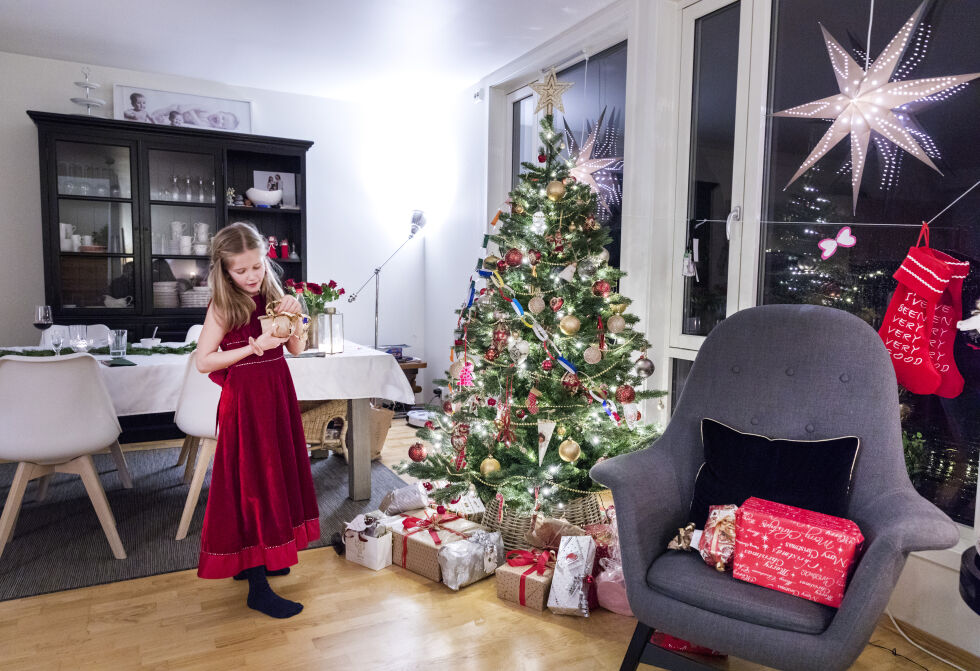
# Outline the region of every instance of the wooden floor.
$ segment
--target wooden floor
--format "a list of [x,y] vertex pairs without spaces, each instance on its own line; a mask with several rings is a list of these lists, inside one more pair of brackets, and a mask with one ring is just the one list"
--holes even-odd
[[[305,605],[303,613],[286,621],[274,620],[245,608],[246,585],[231,580],[205,581],[186,571],[0,603],[0,670],[22,669],[98,669],[323,669],[353,671],[380,669],[470,670],[617,669],[636,621],[602,610],[585,619],[536,612],[497,599],[492,578],[455,592],[395,566],[376,573],[346,562],[328,548],[305,551],[289,576],[271,579],[278,592]],[[853,668],[862,671],[901,671],[922,668],[881,649],[868,646]],[[922,654],[880,625],[871,640],[912,658],[931,671],[951,668]],[[402,460],[414,436],[405,426],[394,427],[382,458],[388,464]],[[723,668],[748,671],[764,668],[732,659]]]

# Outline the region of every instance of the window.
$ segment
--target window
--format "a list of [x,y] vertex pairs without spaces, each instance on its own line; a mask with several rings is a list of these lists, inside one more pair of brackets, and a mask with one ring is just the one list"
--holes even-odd
[[[597,135],[593,156],[597,158],[623,157],[624,151],[627,45],[623,42],[557,73],[559,80],[575,84],[563,95],[564,114],[555,109],[555,128],[560,131],[567,128],[577,147],[582,146],[602,115],[602,124]],[[529,94],[512,101],[512,187],[517,184],[521,160],[535,163],[540,142],[538,138],[538,117],[533,112],[537,99]],[[600,196],[608,207],[600,207],[599,220],[609,228],[613,241],[608,247],[611,265],[619,267],[621,231],[621,210],[623,163],[618,161],[593,175],[600,188]]]
[[[851,138],[845,138],[792,183],[791,178],[828,129],[830,120],[767,116],[768,144],[762,228],[762,258],[759,303],[817,303],[851,311],[878,329],[896,284],[891,276],[917,238],[921,222],[931,218],[980,178],[980,126],[975,122],[980,103],[979,81],[938,94],[930,104],[914,103],[901,109],[902,121],[941,173],[872,132],[855,207],[852,189]],[[973,525],[980,429],[980,344],[958,333],[953,356],[967,384],[961,395],[953,400],[900,392],[907,452],[921,452],[914,482],[918,490],[958,522]],[[769,83],[769,112],[777,112],[840,92],[818,22],[863,69],[871,0],[835,4],[819,0],[774,0]],[[976,7],[969,3],[943,2],[930,5],[895,71],[893,79],[907,80],[980,71],[980,52],[975,47]],[[977,188],[931,226],[931,245],[973,265],[962,294],[966,315],[980,296],[980,192]],[[870,54],[876,58],[919,6],[921,0],[896,0],[875,5]],[[835,237],[844,225],[850,226],[857,243],[822,261],[818,240]]]

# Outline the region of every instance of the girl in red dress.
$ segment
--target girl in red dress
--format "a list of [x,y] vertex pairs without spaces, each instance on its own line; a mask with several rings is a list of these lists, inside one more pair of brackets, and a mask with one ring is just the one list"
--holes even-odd
[[298,355],[304,344],[297,336],[284,339],[263,333],[258,317],[266,313],[266,304],[279,301],[276,311],[301,312],[297,298],[285,295],[269,264],[267,240],[250,224],[235,223],[221,230],[212,240],[211,267],[208,281],[213,296],[197,346],[197,368],[222,386],[218,412],[218,440],[202,533],[198,573],[200,578],[235,578],[249,580],[248,606],[273,617],[288,618],[301,612],[302,605],[276,595],[268,585],[267,575],[284,575],[298,560],[297,552],[320,536],[319,515],[298,402],[282,348]]

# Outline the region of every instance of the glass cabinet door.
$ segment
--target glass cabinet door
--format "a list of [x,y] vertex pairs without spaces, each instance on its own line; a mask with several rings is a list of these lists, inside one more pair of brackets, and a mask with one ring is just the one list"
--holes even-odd
[[685,63],[682,74],[680,119],[690,119],[690,126],[681,136],[676,219],[678,244],[675,250],[674,287],[671,345],[695,350],[705,336],[731,312],[738,308],[738,262],[741,210],[743,199],[747,80],[752,1],[707,0],[685,8],[682,52]]
[[134,236],[132,190],[131,147],[79,142],[55,141],[57,222],[54,235],[58,261],[55,268],[58,308],[68,310],[105,309],[138,310],[139,295],[135,280],[134,252],[137,242]]
[[151,149],[148,154],[150,201],[150,215],[148,241],[151,263],[150,289],[153,309],[206,308],[210,296],[206,285],[211,239],[217,231],[217,201],[222,200],[216,192],[216,155],[209,153],[193,153]]

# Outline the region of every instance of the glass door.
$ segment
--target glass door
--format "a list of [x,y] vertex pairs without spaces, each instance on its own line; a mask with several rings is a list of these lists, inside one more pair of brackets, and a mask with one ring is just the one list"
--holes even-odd
[[147,243],[151,267],[149,293],[153,311],[181,309],[205,309],[210,298],[207,283],[211,239],[218,230],[217,205],[225,201],[218,191],[217,171],[218,157],[212,153],[195,153],[152,148],[147,151],[149,187],[149,221]]
[[69,312],[76,315],[109,309],[132,313],[140,308],[140,292],[135,280],[134,251],[138,243],[134,238],[132,187],[131,146],[54,140],[56,170],[55,191],[57,222],[52,241],[57,248],[52,256],[59,260],[54,266],[56,294],[55,299],[56,312]]
[[679,112],[681,122],[675,219],[675,238],[670,345],[683,349],[697,349],[703,339],[721,320],[738,309],[742,211],[744,206],[746,129],[752,0],[703,0],[683,10],[682,65]]

